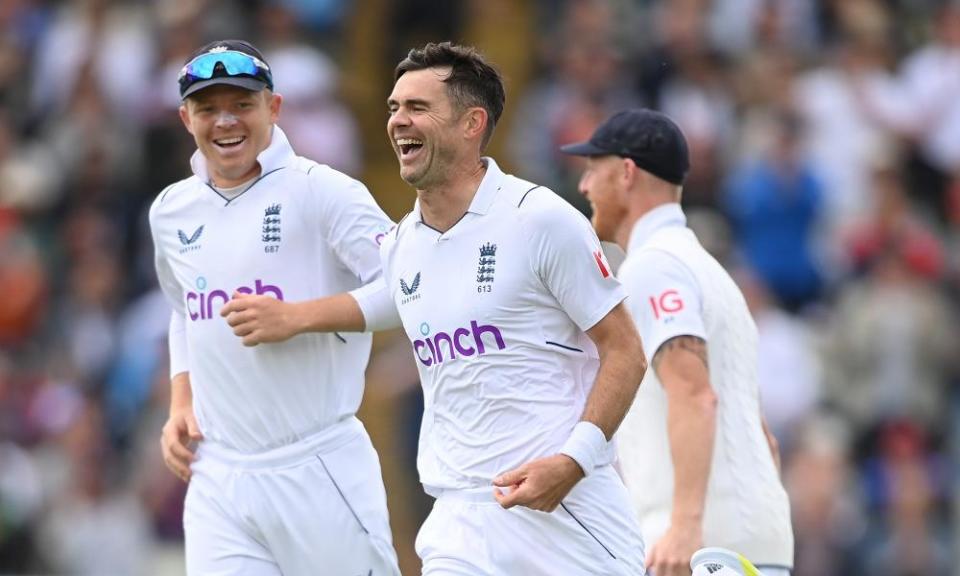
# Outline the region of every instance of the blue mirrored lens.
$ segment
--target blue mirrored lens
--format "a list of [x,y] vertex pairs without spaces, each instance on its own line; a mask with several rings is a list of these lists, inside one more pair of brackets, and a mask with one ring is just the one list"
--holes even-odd
[[205,80],[213,78],[217,72],[218,64],[222,64],[222,68],[226,75],[230,76],[247,75],[264,81],[272,89],[272,76],[266,64],[252,56],[241,52],[233,51],[220,52],[203,54],[192,60],[181,71],[179,82],[183,88],[199,80]]

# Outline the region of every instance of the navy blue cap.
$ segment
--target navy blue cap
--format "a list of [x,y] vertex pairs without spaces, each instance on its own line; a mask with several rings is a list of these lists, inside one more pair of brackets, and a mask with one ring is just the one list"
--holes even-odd
[[667,116],[654,110],[637,108],[617,112],[598,127],[588,141],[562,146],[560,150],[566,154],[584,156],[597,156],[614,155],[632,159],[637,166],[668,182],[681,185],[689,169],[689,154],[686,139],[677,125]]

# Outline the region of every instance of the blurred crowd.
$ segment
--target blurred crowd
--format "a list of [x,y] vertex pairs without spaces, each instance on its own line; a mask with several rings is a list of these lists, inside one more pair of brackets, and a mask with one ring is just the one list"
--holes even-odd
[[[179,121],[176,75],[190,51],[213,38],[240,37],[254,41],[265,53],[284,101],[280,122],[298,152],[364,180],[395,219],[408,204],[382,129],[392,65],[417,43],[445,39],[476,44],[508,73],[508,109],[491,150],[514,174],[547,185],[588,213],[576,185],[581,163],[558,153],[558,145],[586,138],[600,121],[619,108],[643,104],[676,118],[690,142],[693,167],[683,194],[692,228],[740,282],[760,330],[762,405],[782,448],[782,473],[793,506],[797,576],[918,576],[959,574],[960,372],[960,0],[468,0],[436,3],[424,0],[1,0],[0,5],[0,574],[181,574],[183,484],[163,468],[157,441],[167,410],[166,328],[170,311],[156,288],[145,209],[164,186],[187,175],[193,143]],[[418,495],[413,461],[420,399],[407,344],[388,335],[375,346],[363,415],[377,442],[378,419],[392,424],[379,443],[404,571],[415,572],[411,537],[430,503]]]

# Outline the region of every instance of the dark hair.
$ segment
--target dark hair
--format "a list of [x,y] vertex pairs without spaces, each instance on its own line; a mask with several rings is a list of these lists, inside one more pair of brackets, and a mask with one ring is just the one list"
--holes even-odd
[[412,49],[405,58],[395,67],[394,82],[407,72],[440,67],[451,67],[451,72],[444,81],[453,104],[461,109],[478,106],[484,108],[488,115],[488,124],[480,147],[485,148],[504,109],[505,93],[502,78],[497,70],[487,62],[475,48],[445,42],[441,43],[428,43],[424,47]]

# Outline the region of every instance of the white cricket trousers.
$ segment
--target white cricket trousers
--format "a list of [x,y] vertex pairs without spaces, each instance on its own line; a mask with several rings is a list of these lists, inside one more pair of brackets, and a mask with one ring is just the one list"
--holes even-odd
[[378,457],[361,422],[352,417],[301,441],[256,455],[243,455],[205,440],[199,444],[186,497],[184,511],[187,575],[193,576],[238,575],[261,576],[398,576],[399,572],[389,526],[386,499]]
[[518,506],[508,510],[501,507],[493,496],[493,486],[465,490],[441,491],[416,540],[416,550],[423,562],[422,575],[430,576],[642,576],[644,572],[644,548],[638,522],[634,516],[631,501],[621,480],[611,466],[606,465],[580,481],[554,512],[546,513]]

